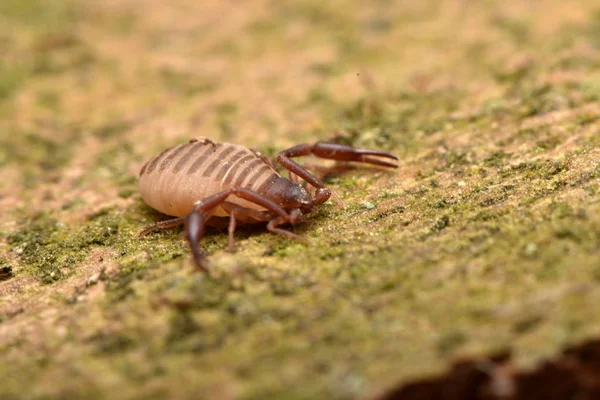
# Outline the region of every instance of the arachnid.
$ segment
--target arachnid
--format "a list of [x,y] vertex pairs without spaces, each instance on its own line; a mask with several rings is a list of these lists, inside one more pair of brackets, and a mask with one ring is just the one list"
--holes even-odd
[[[277,154],[276,161],[289,171],[289,179],[282,177],[275,167],[274,161],[255,150],[229,143],[218,143],[203,137],[191,139],[188,143],[167,149],[151,159],[141,168],[139,179],[139,190],[144,201],[158,211],[177,218],[160,222],[142,230],[140,236],[159,229],[169,228],[184,224],[186,238],[189,243],[195,263],[201,269],[207,272],[207,259],[200,251],[199,242],[205,231],[206,226],[218,225],[225,217],[229,217],[228,227],[230,251],[234,249],[234,232],[238,223],[265,223],[269,231],[291,238],[303,240],[305,239],[279,227],[287,223],[294,225],[302,222],[304,215],[311,212],[332,197],[341,206],[341,200],[318,179],[290,158],[311,155],[331,160],[362,162],[395,169],[397,165],[385,159],[398,160],[393,154],[373,150],[361,149],[334,143],[299,144]],[[299,177],[316,190],[313,197],[298,181]]]

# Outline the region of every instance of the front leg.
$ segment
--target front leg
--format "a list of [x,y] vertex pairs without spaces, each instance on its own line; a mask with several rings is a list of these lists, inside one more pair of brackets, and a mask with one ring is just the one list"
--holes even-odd
[[[271,218],[278,218],[285,222],[290,222],[290,215],[287,211],[271,200],[256,192],[245,188],[233,188],[216,194],[196,203],[191,212],[184,218],[184,227],[187,240],[191,249],[195,264],[204,272],[208,272],[208,262],[205,256],[201,252],[199,246],[199,241],[204,234],[206,222],[207,217],[213,209],[224,204],[229,196],[233,195],[251,202],[264,208],[268,211]],[[235,229],[235,222],[230,226],[231,238]],[[235,214],[232,219],[235,221]]]

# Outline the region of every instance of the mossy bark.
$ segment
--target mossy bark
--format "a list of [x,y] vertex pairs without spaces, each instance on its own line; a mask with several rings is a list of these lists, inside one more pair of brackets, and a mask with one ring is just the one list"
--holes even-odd
[[[570,344],[599,335],[600,261],[600,7],[592,0],[568,4],[554,0],[489,2],[437,1],[316,2],[311,0],[226,2],[97,2],[70,1],[48,4],[35,0],[5,0],[0,3],[0,330],[0,397],[4,399],[91,398],[355,398],[371,396],[395,384],[441,370],[458,357],[512,349],[519,365],[529,366]],[[143,162],[158,151],[198,135],[239,143],[271,154],[293,144],[334,138],[354,145],[389,150],[401,158],[398,171],[358,168],[326,179],[347,205],[343,211],[328,203],[293,230],[311,240],[311,247],[268,234],[261,228],[240,229],[237,236],[238,253],[226,253],[226,233],[215,229],[201,242],[211,259],[212,280],[194,270],[180,231],[158,232],[139,240],[136,232],[163,217],[143,204],[136,190],[136,174]]]

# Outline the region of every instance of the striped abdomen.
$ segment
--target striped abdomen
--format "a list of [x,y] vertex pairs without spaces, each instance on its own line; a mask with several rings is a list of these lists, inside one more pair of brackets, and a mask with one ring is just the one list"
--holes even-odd
[[[193,139],[188,143],[167,149],[146,163],[140,171],[139,186],[141,195],[145,202],[160,212],[174,216],[184,216],[190,212],[195,202],[232,187],[245,187],[261,193],[280,175],[266,164],[251,150],[241,146],[227,143],[214,143],[203,138]],[[260,206],[232,196],[227,201],[255,209],[261,209]],[[213,215],[222,216],[228,215],[219,207]]]

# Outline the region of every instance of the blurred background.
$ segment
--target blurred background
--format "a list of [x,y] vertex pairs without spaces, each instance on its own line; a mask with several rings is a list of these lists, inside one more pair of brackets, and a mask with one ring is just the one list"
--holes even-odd
[[[570,345],[598,335],[600,321],[593,308],[600,298],[598,179],[600,175],[600,6],[593,0],[567,3],[555,0],[509,1],[266,1],[109,0],[102,2],[83,1],[3,0],[0,4],[0,334],[1,398],[282,398],[370,398],[408,381],[441,372],[457,358],[485,356],[500,350],[513,350],[516,366],[532,367]],[[137,174],[144,161],[163,149],[199,136],[255,147],[269,155],[294,144],[337,137],[350,144],[393,152],[401,158],[399,171],[358,170],[327,180],[349,206],[344,211],[327,204],[295,231],[315,243],[310,248],[255,230],[240,231],[238,254],[225,253],[226,235],[215,230],[203,244],[214,263],[217,280],[194,274],[180,231],[160,232],[140,241],[135,233],[163,217],[144,205],[137,192]]]

